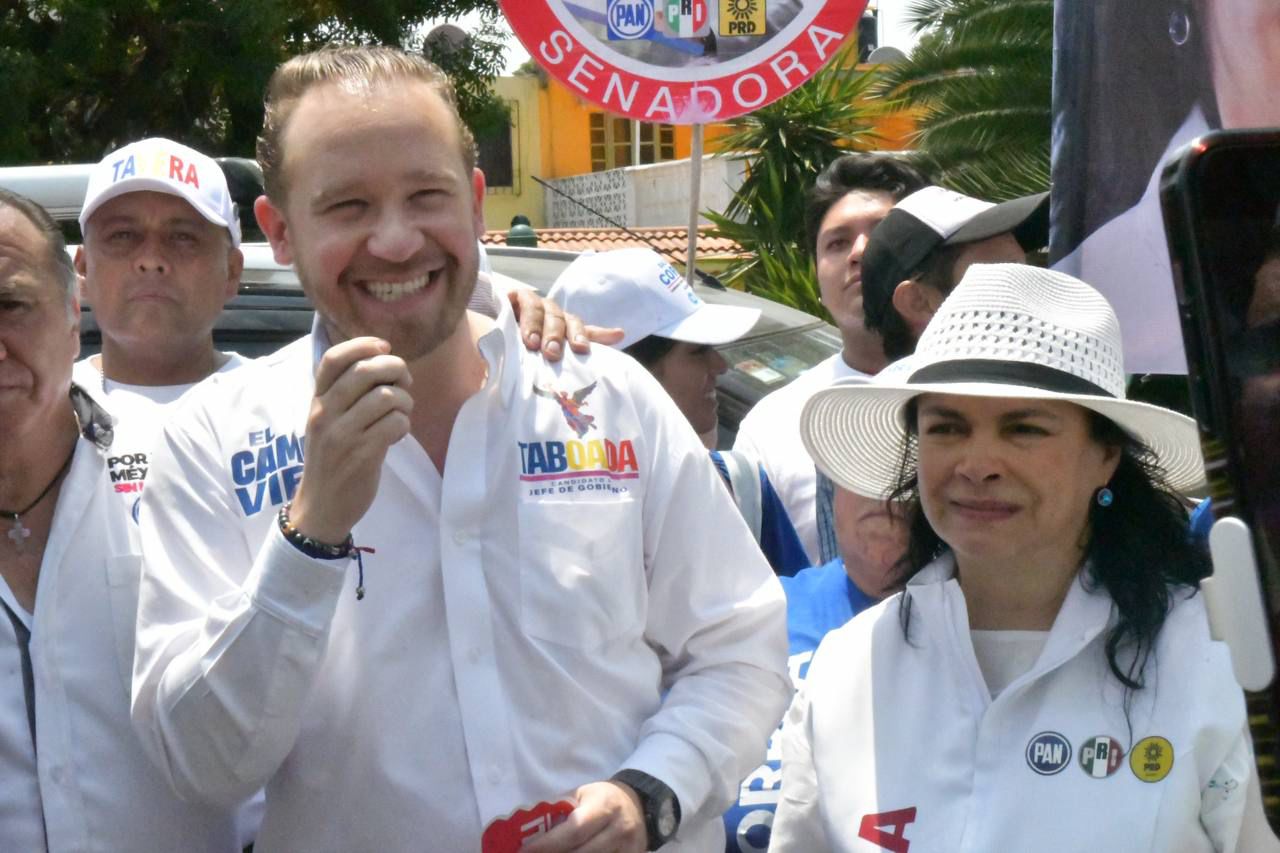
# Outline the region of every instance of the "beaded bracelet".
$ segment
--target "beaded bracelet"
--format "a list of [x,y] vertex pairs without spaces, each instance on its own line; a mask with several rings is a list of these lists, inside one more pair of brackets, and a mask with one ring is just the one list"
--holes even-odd
[[376,553],[374,548],[355,545],[350,533],[340,545],[327,544],[303,534],[291,523],[288,513],[291,502],[287,502],[282,506],[278,516],[279,527],[286,540],[306,555],[320,559],[337,559],[348,557],[356,561],[358,569],[356,596],[357,600],[361,600],[365,597],[364,572],[362,553]]
[[305,554],[317,559],[338,559],[350,556],[355,547],[352,537],[349,533],[342,543],[336,545],[328,544],[302,534],[290,521],[289,514],[291,503],[287,502],[281,507],[278,517],[280,529],[286,539]]

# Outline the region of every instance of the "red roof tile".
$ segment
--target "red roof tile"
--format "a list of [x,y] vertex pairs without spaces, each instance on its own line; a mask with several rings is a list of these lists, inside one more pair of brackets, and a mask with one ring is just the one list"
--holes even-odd
[[[687,227],[637,227],[630,230],[641,237],[633,236],[620,228],[536,228],[539,248],[579,251],[590,249],[601,251],[650,245],[661,253],[674,255],[680,263],[684,262],[687,250]],[[710,225],[698,228],[698,252],[700,257],[736,257],[743,254],[741,247],[733,240],[712,235]],[[486,245],[505,245],[507,230],[493,230],[485,233],[481,241]]]

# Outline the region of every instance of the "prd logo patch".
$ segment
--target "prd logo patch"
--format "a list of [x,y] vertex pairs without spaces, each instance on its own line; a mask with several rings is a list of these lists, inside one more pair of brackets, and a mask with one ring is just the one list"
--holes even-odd
[[633,40],[646,37],[651,33],[654,20],[654,0],[609,0],[607,7],[607,35],[610,40]]
[[766,0],[719,0],[719,36],[748,36],[761,37],[766,34],[767,22]]
[[1150,736],[1139,741],[1130,753],[1129,762],[1131,770],[1138,779],[1144,782],[1153,783],[1163,780],[1170,772],[1174,763],[1174,750],[1171,743],[1162,736]]
[[1071,744],[1064,736],[1056,732],[1047,731],[1036,734],[1028,743],[1025,754],[1026,760],[1031,769],[1038,774],[1046,776],[1058,774],[1070,763],[1072,752]]
[[1086,741],[1081,747],[1079,753],[1080,765],[1091,778],[1105,778],[1111,775],[1120,767],[1124,754],[1124,750],[1119,741],[1109,736],[1096,736]]

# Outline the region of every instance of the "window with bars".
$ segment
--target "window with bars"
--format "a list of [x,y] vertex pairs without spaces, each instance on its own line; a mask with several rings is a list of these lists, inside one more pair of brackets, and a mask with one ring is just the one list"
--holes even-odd
[[675,130],[673,125],[637,122],[630,119],[593,112],[589,117],[591,168],[593,172],[633,165],[632,159],[632,133],[639,129],[639,164],[646,164],[675,159]]

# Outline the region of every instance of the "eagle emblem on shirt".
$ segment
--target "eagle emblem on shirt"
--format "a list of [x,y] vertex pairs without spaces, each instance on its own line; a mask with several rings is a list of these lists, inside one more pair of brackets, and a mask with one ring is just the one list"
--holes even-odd
[[589,384],[573,392],[567,392],[533,384],[535,394],[552,399],[559,405],[567,423],[580,439],[591,429],[596,429],[594,416],[585,412],[586,398],[598,384],[594,381]]

